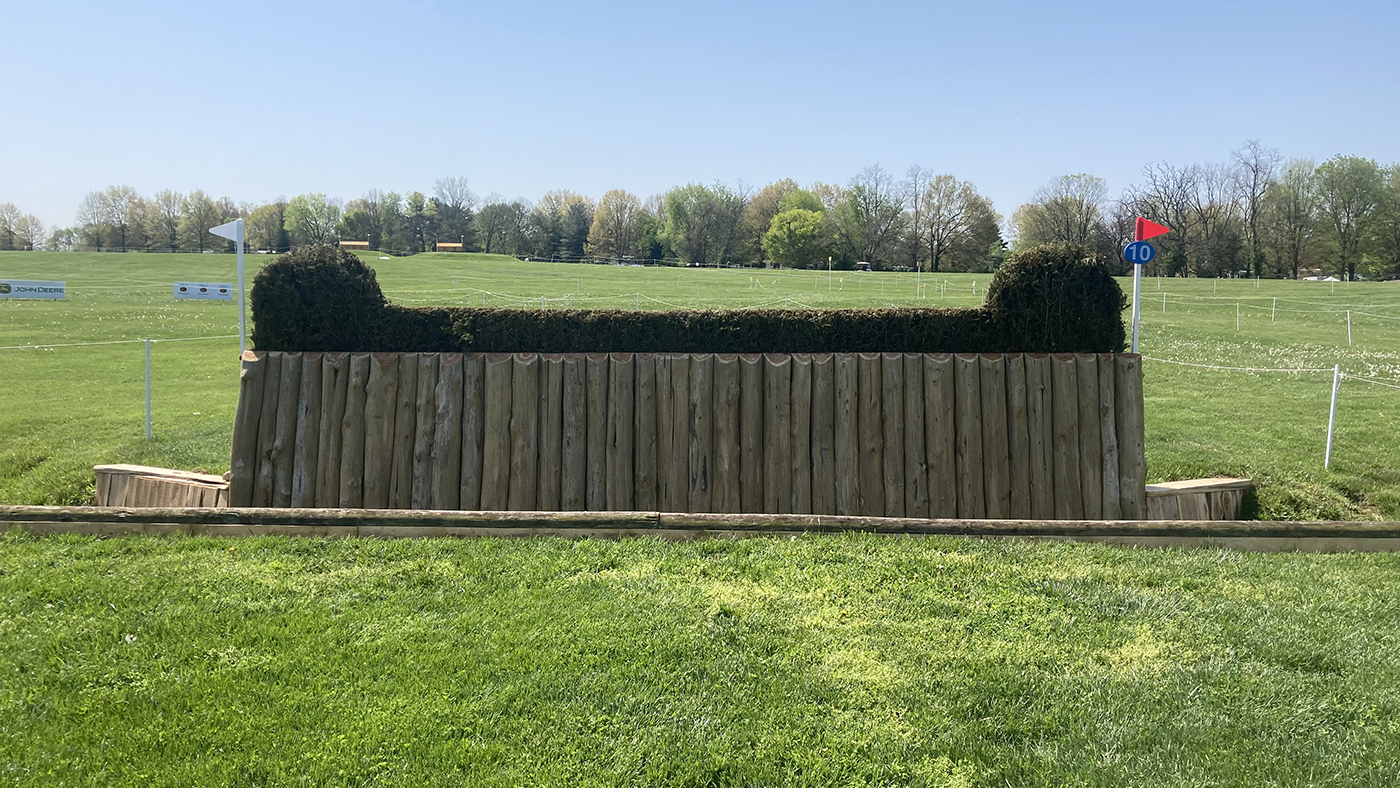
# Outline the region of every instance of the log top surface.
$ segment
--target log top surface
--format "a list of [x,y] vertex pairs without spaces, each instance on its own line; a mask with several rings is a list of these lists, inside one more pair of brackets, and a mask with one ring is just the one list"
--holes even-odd
[[226,486],[228,483],[223,476],[179,470],[127,464],[94,465],[94,472],[100,473],[118,474],[153,477],[184,481],[198,482],[204,484],[220,486]]
[[1254,485],[1251,479],[1223,477],[1173,481],[1146,485],[1147,496],[1151,497],[1189,493],[1203,493],[1252,489]]

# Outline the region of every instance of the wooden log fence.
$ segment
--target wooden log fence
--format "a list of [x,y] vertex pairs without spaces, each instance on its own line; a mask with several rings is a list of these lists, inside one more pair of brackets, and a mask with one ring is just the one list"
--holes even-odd
[[1141,364],[1130,354],[598,354],[310,353],[249,351],[244,355],[234,432],[229,501],[233,506],[532,511],[655,511],[980,519],[1143,519],[1147,516]]

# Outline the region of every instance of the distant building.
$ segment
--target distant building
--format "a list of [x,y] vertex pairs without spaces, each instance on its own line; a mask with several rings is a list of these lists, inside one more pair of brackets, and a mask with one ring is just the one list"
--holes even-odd
[[370,245],[368,241],[363,241],[341,240],[339,243],[339,247],[343,249],[354,250],[361,250],[366,251],[370,250]]
[[463,252],[463,244],[459,242],[440,242],[435,245],[435,251],[442,252]]

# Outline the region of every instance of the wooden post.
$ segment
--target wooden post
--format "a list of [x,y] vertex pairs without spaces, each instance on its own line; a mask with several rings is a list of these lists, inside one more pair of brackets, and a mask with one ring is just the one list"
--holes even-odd
[[883,459],[882,478],[884,490],[884,515],[888,517],[905,517],[905,475],[904,462],[905,456],[903,420],[906,414],[904,403],[905,388],[903,366],[903,353],[884,353],[881,360],[882,380],[882,399],[881,422],[883,437]]
[[956,438],[956,407],[957,403],[954,362],[952,355],[944,353],[924,355],[925,448],[929,475],[929,516],[935,518],[956,518],[958,514],[958,486]]
[[368,353],[351,354],[344,417],[341,423],[341,458],[339,482],[339,508],[362,508],[363,502],[366,388],[369,374],[370,358]]
[[435,429],[437,372],[441,354],[435,353],[421,353],[418,360],[417,385],[414,409],[415,430],[413,444],[413,462],[411,476],[411,508],[416,510],[429,509],[431,504],[432,454]]
[[418,353],[399,353],[399,374],[394,393],[394,433],[393,454],[389,459],[389,509],[407,509],[413,506],[413,441],[418,432]]
[[290,507],[300,384],[302,357],[301,352],[288,352],[283,355],[277,405],[277,415],[272,453],[273,475],[272,506],[279,508]]
[[587,404],[585,358],[580,354],[566,354],[564,358],[562,414],[561,511],[584,511],[586,507],[587,448]]
[[1030,452],[1026,368],[1024,354],[1007,354],[1006,361],[1006,387],[1008,422],[1010,507],[1008,516],[1014,519],[1031,519]]
[[955,410],[955,444],[957,484],[958,517],[965,519],[981,519],[986,517],[987,508],[983,456],[981,375],[978,355],[958,354],[954,356]]
[[293,465],[292,488],[290,506],[294,508],[312,508],[315,503],[315,487],[317,479],[317,461],[321,428],[321,395],[323,354],[319,352],[303,353]]
[[658,354],[654,357],[656,410],[657,414],[657,444],[658,510],[663,511],[678,511],[675,507],[676,491],[673,487],[674,480],[672,472],[673,458],[672,423],[674,416],[674,393],[671,380],[675,357],[669,354]]
[[430,461],[430,509],[455,510],[459,508],[461,484],[463,388],[463,357],[461,353],[441,353],[440,357],[435,395],[435,412],[433,446]]
[[1097,356],[1093,354],[1076,354],[1075,359],[1077,373],[1079,422],[1080,474],[1084,518],[1091,520],[1103,519],[1102,496],[1102,444],[1101,421],[1099,417],[1099,374]]
[[511,454],[512,369],[513,361],[510,354],[490,353],[485,356],[483,390],[484,397],[483,462],[481,499],[480,508],[485,511],[502,511],[508,508]]
[[634,478],[634,439],[635,361],[632,353],[612,353],[609,360],[606,418],[606,468],[605,493],[606,511],[635,511]]
[[1102,486],[1102,517],[1107,520],[1117,520],[1122,518],[1119,477],[1120,460],[1116,422],[1116,355],[1109,353],[1098,355],[1098,399],[1101,430]]
[[713,450],[713,406],[714,354],[703,353],[690,355],[690,378],[688,426],[688,454],[689,462],[687,491],[690,512],[713,512],[712,497]]
[[1026,354],[1025,359],[1027,394],[1027,415],[1030,461],[1031,518],[1036,519],[1053,519],[1055,515],[1053,460],[1053,430],[1050,358],[1045,354]]
[[790,513],[792,484],[791,477],[791,356],[784,354],[764,354],[764,361],[764,509],[764,513]]
[[269,351],[264,358],[264,383],[262,391],[262,402],[257,433],[256,467],[253,479],[252,506],[267,507],[271,505],[274,476],[274,469],[272,456],[275,440],[283,354],[278,351]]
[[371,353],[365,401],[365,430],[363,508],[372,509],[389,508],[393,469],[394,438],[396,422],[399,357],[394,353]]
[[486,421],[486,357],[479,353],[467,353],[462,358],[462,484],[458,496],[457,505],[463,509],[481,509],[481,453]]
[[1009,410],[1007,406],[1005,356],[1001,354],[980,354],[979,367],[981,375],[983,457],[984,465],[984,486],[986,497],[986,516],[991,519],[1004,519],[1010,516],[1011,485],[1009,463]]
[[791,461],[790,465],[791,483],[790,512],[797,514],[812,514],[812,442],[811,431],[813,382],[812,377],[812,359],[810,354],[795,353],[791,355],[790,405],[789,410],[791,423],[790,436]]
[[348,353],[328,353],[323,357],[321,398],[322,424],[319,437],[316,493],[316,508],[333,508],[339,505],[342,426],[348,392],[348,383],[350,360]]
[[858,380],[858,402],[857,413],[859,453],[858,458],[859,514],[865,516],[885,516],[884,466],[883,455],[884,436],[881,409],[882,375],[879,353],[862,353],[857,356]]
[[1116,424],[1119,449],[1119,474],[1121,515],[1124,520],[1139,520],[1145,518],[1146,508],[1145,479],[1146,473],[1142,371],[1139,354],[1120,354],[1116,361]]
[[739,433],[740,455],[739,465],[740,485],[740,511],[746,513],[761,513],[764,509],[763,481],[764,459],[763,447],[764,429],[764,416],[763,356],[756,354],[744,354],[739,357],[740,384],[739,407]]
[[591,511],[606,511],[607,437],[608,354],[587,354],[585,361],[586,385],[586,447],[585,498],[586,508]]
[[507,508],[516,511],[536,510],[537,500],[539,381],[540,362],[538,353],[518,353],[513,356],[510,432],[510,458]]
[[657,401],[656,356],[650,353],[641,353],[636,356],[635,422],[634,433],[635,444],[634,467],[636,506],[639,511],[658,511],[657,428],[658,424]]
[[904,446],[903,481],[905,517],[929,518],[928,475],[926,444],[924,389],[924,363],[922,354],[903,354],[903,401],[902,438]]
[[560,354],[543,354],[542,359],[543,366],[540,377],[541,402],[538,486],[538,509],[542,511],[557,511],[561,507],[563,404],[564,356]]
[[1079,423],[1077,369],[1074,354],[1052,354],[1051,361],[1052,419],[1054,440],[1052,448],[1055,506],[1055,518],[1077,520],[1083,517],[1082,485],[1079,476]]
[[252,505],[253,489],[257,463],[257,443],[263,397],[263,387],[266,365],[264,352],[247,351],[242,355],[239,379],[239,396],[235,417],[232,445],[230,493],[230,505],[237,507],[247,507]]
[[860,481],[859,398],[858,358],[855,354],[837,353],[833,359],[834,506],[836,514],[846,516],[855,515],[861,511]]
[[812,355],[811,444],[811,512],[815,514],[836,514],[835,411],[835,355],[830,353]]
[[672,359],[671,369],[670,420],[671,429],[670,466],[666,471],[669,479],[668,485],[673,492],[671,504],[677,508],[668,511],[691,512],[689,496],[691,408],[690,403],[690,392],[691,364],[689,355],[674,355]]

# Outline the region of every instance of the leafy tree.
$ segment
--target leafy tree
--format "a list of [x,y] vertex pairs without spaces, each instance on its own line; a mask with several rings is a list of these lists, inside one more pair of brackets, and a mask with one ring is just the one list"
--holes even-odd
[[509,201],[496,193],[487,198],[486,203],[476,218],[478,237],[485,253],[512,254],[516,253],[521,249],[523,229],[529,213],[529,207],[524,200]]
[[1281,177],[1267,189],[1261,202],[1260,225],[1261,247],[1274,258],[1270,274],[1297,279],[1301,268],[1312,263],[1317,250],[1317,226],[1314,163],[1310,160],[1294,160],[1287,164]]
[[772,218],[769,231],[763,237],[764,250],[774,262],[791,267],[809,268],[826,256],[827,247],[824,222],[820,212],[797,208],[782,211]]
[[1375,161],[1358,157],[1339,155],[1318,166],[1316,173],[1318,205],[1326,235],[1332,244],[1339,276],[1353,279],[1370,231],[1370,224],[1381,197],[1383,182],[1381,171]]
[[340,219],[341,207],[337,200],[330,200],[320,192],[295,196],[289,201],[285,211],[284,224],[290,233],[295,244],[301,245],[330,243],[335,237],[335,231]]
[[44,245],[46,250],[55,251],[72,251],[74,247],[78,244],[78,234],[72,228],[55,228]]
[[468,185],[468,179],[464,177],[445,177],[435,180],[433,202],[435,221],[434,231],[442,241],[456,241],[464,244],[463,250],[476,250],[476,230],[474,222],[477,198]]
[[773,217],[783,210],[782,201],[791,193],[798,190],[798,184],[790,179],[783,179],[766,185],[755,194],[745,207],[741,216],[740,225],[741,244],[740,255],[745,262],[761,264],[764,258],[763,239],[770,228]]
[[403,200],[396,192],[386,192],[381,195],[378,201],[380,220],[380,230],[381,234],[378,249],[385,251],[403,251],[405,247]]
[[1395,164],[1383,170],[1383,184],[1374,221],[1371,226],[1372,233],[1371,246],[1375,257],[1371,272],[1379,277],[1394,278],[1400,277],[1400,164]]
[[624,190],[617,189],[607,192],[601,199],[594,214],[593,223],[588,235],[587,252],[590,256],[614,259],[633,256],[636,251],[642,207],[641,202],[636,196]]
[[277,201],[260,206],[249,213],[245,220],[246,243],[256,249],[278,252],[284,251],[290,246],[284,224],[287,203],[279,198]]
[[224,214],[218,205],[201,190],[195,190],[185,197],[179,228],[181,247],[201,251],[224,247],[224,240],[209,233],[209,229],[224,223]]
[[709,186],[693,183],[667,191],[664,200],[665,222],[662,238],[685,264],[718,265],[737,261],[739,222],[748,199],[742,189],[733,189],[721,183]]
[[22,214],[18,208],[12,203],[2,203],[0,207],[0,250],[12,250],[16,248],[16,229]]
[[416,191],[409,194],[404,200],[403,215],[403,229],[408,251],[413,254],[430,249],[435,240],[436,205],[421,193]]
[[183,213],[185,197],[179,193],[168,189],[156,193],[148,209],[146,231],[152,247],[177,251],[180,247],[180,223]]
[[904,201],[899,186],[888,172],[877,164],[868,167],[852,179],[844,192],[844,199],[829,212],[834,228],[838,246],[842,247],[846,257],[852,261],[867,261],[873,264],[890,263],[903,228],[904,214]]

